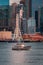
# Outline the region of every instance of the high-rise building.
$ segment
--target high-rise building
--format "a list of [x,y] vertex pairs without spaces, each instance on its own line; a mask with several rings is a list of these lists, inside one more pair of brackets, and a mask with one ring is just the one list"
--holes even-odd
[[0,30],[1,30],[5,29],[3,28],[8,29],[9,25],[9,5],[4,6],[6,5],[2,6],[4,5],[0,6]]
[[36,22],[34,18],[32,16],[28,21],[28,26],[27,24],[28,28],[28,34],[34,34],[36,31]]
[[35,11],[35,15],[36,23],[36,31],[42,33],[43,33],[43,7],[39,8],[38,7],[38,11]]
[[[23,4],[22,8],[23,6],[23,22],[22,20],[23,24],[22,22],[22,28],[21,28],[23,31],[23,33],[28,33],[28,28],[27,23],[28,25],[28,20],[31,16],[32,18],[32,0],[21,0],[20,3],[21,4]],[[25,27],[25,28],[24,29],[24,27]]]
[[15,28],[16,20],[16,11],[17,5],[18,4],[14,3],[10,6],[9,12],[10,10],[9,15],[9,25],[12,30],[16,29]]
[[41,33],[43,33],[43,7],[42,7],[38,9],[38,28],[39,28]]
[[24,17],[28,18],[27,19],[32,16],[32,0],[21,0],[20,3],[24,5]]
[[22,34],[28,33],[27,32],[27,24],[26,20],[23,20],[22,23]]
[[36,32],[38,32],[38,11],[35,11],[35,15],[36,25]]

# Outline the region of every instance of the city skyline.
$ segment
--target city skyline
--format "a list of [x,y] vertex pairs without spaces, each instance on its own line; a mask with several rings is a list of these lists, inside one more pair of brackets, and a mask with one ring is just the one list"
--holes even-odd
[[[43,0],[32,0],[32,16],[34,16],[34,11],[37,10],[38,10],[38,8],[43,6]],[[0,5],[10,5],[15,2],[18,3],[21,1],[19,0],[0,0]]]
[[[8,31],[10,32],[11,31],[11,33],[16,35],[15,33],[15,29],[16,29],[18,35],[19,30],[18,27],[20,28],[21,33],[23,36],[24,34],[30,34],[28,35],[28,38],[25,38],[28,39],[28,42],[29,40],[33,40],[34,41],[34,38],[35,38],[35,41],[41,41],[42,40],[42,38],[39,39],[39,37],[40,35],[43,35],[43,4],[42,4],[43,3],[42,0],[39,2],[39,0],[36,0],[36,3],[35,0],[21,0],[21,1],[19,0],[20,2],[18,2],[18,0],[15,1],[15,0],[12,1],[10,0],[10,4],[12,4],[11,6],[9,5],[9,0],[8,0],[8,2],[6,1],[4,3],[6,3],[7,2],[7,4],[6,5],[1,2],[1,4],[0,5],[3,4],[2,6],[0,6],[0,32],[2,31],[3,32],[4,31],[4,32],[7,32]],[[2,37],[0,36],[3,41],[3,39],[6,40],[6,37],[3,37],[3,36]],[[35,35],[35,37],[31,38],[32,35],[31,34],[33,34],[33,36]],[[38,38],[36,37],[37,34]],[[18,16],[16,14],[18,14]],[[34,14],[36,15],[34,16]],[[0,35],[2,35],[1,33]],[[20,3],[18,4],[18,3]],[[19,26],[17,27],[17,26]],[[17,27],[17,29],[16,28]],[[40,3],[40,4],[39,4]],[[36,5],[37,4],[37,5]],[[4,5],[4,6],[3,6]],[[32,14],[33,14],[33,15]],[[19,17],[18,16],[19,16]],[[18,17],[18,18],[17,18]],[[18,31],[17,30],[18,30]],[[5,33],[4,33],[5,34]],[[38,34],[37,33],[38,33]],[[26,35],[27,36],[27,35]],[[5,38],[5,39],[4,38]],[[41,40],[40,39],[41,39]]]

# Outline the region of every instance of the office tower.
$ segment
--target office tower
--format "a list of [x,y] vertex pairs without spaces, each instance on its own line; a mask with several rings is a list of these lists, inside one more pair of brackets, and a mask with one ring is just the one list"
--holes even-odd
[[18,4],[14,3],[10,6],[10,11],[9,9],[10,13],[9,11],[10,16],[9,21],[9,25],[12,31],[13,30],[15,29],[16,19],[16,9],[17,5]]
[[24,19],[21,26],[22,28],[22,34],[23,34],[27,33],[27,21],[25,20]]
[[35,19],[31,17],[28,21],[28,34],[34,34],[36,31],[36,23]]
[[[21,4],[23,4],[23,17],[22,26],[21,30],[22,28],[23,33],[28,33],[28,25],[27,27],[28,23],[28,19],[32,16],[32,0],[21,0],[20,3]],[[25,27],[25,28],[24,29],[24,27]]]
[[41,33],[43,34],[43,7],[42,7],[38,9],[38,28],[39,28]]
[[35,15],[36,25],[36,32],[38,32],[43,33],[43,7],[40,8],[39,7],[37,11],[35,11]]
[[35,11],[35,15],[36,25],[36,32],[40,31],[38,29],[38,11]]
[[6,28],[4,29],[8,30],[9,25],[8,21],[9,22],[8,18],[9,20],[9,0],[0,0],[0,30],[4,30],[2,29]]
[[19,2],[25,6],[23,6],[24,12],[24,17],[28,18],[27,19],[32,16],[32,0],[22,0]]
[[32,16],[32,0],[26,0],[27,12],[27,19]]
[[9,17],[9,5],[1,5],[0,8],[0,30],[1,30],[5,29],[3,28],[8,29],[9,25],[9,19],[8,21]]

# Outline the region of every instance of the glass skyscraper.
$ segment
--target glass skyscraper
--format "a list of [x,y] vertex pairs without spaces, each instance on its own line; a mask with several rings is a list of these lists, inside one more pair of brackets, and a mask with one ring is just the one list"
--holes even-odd
[[28,21],[28,34],[34,34],[36,31],[36,22],[34,18],[30,18]]
[[[23,24],[24,26],[21,28],[23,28],[23,32],[26,33],[28,33],[28,28],[27,23],[28,25],[28,20],[32,15],[32,0],[21,0],[20,3],[21,4],[23,4],[23,19],[24,17]],[[24,24],[25,24],[26,25],[24,25]],[[24,27],[25,27],[25,28],[24,29]]]
[[40,9],[40,32],[43,33],[43,7],[41,8]]
[[40,32],[43,33],[43,7],[39,8],[38,7],[38,11],[35,11],[35,15],[36,23],[36,32]]
[[35,14],[36,25],[36,32],[38,32],[38,11],[36,9]]
[[3,30],[4,28],[7,29],[8,27],[9,21],[8,23],[9,15],[9,0],[0,0],[0,30]]

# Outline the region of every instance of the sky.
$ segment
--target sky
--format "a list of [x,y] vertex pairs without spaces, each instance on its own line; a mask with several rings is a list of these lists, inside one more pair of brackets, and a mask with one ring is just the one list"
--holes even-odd
[[10,5],[15,2],[19,4],[20,0],[9,0],[9,3]]
[[[39,7],[43,6],[43,0],[32,0],[32,14],[34,17],[34,11],[38,9]],[[10,5],[15,2],[18,3],[19,3],[20,0],[0,0],[0,5],[3,5],[10,4]]]
[[0,5],[5,5],[9,4],[9,0],[0,0]]
[[43,5],[43,0],[32,0],[32,16],[36,15],[35,14],[34,12],[36,9],[37,11],[40,6],[40,9]]
[[10,5],[15,2],[18,3],[19,3],[20,0],[0,0],[0,5],[6,5],[10,4]]

